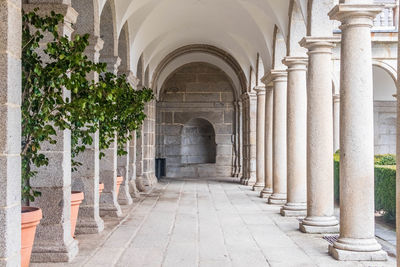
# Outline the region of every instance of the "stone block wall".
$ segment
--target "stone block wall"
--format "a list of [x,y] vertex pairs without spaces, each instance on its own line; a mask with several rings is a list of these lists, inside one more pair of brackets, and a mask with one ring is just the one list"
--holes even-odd
[[[166,158],[167,170],[167,177],[188,177],[221,176],[231,176],[234,162],[235,122],[235,110],[233,89],[230,80],[223,71],[212,65],[205,63],[190,63],[178,69],[165,82],[161,90],[160,100],[157,104],[157,157]],[[198,129],[191,132],[192,136],[188,137],[188,129],[196,125],[200,120],[202,125],[211,124],[215,136],[209,132],[205,133],[212,139],[205,142],[204,136],[198,135],[202,130]],[[215,153],[215,163],[203,157]],[[191,147],[187,146],[190,142]]]

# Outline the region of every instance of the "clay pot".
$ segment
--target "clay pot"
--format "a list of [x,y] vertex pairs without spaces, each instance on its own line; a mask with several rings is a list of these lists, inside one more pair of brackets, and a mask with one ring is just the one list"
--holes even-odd
[[104,183],[99,183],[99,198],[101,194],[104,189]]
[[42,213],[41,209],[33,207],[22,207],[21,212],[21,267],[28,267],[30,263],[30,259],[33,245],[35,236],[36,228],[42,218]]
[[117,186],[116,190],[117,188],[116,193],[118,197],[120,186],[123,182],[123,176],[117,176],[117,180],[116,184],[117,182]]
[[82,192],[76,191],[72,191],[71,194],[71,215],[70,219],[71,223],[71,233],[72,237],[75,237],[75,234],[74,236],[77,220],[79,211],[79,207],[82,202],[84,198],[84,193]]

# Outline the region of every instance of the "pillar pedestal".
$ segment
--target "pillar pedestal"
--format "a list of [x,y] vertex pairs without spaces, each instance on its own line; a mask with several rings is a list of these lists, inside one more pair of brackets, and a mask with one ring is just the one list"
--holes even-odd
[[104,183],[104,189],[100,197],[100,216],[122,217],[122,212],[120,206],[118,202],[118,197],[116,193],[117,186],[116,182],[117,176],[117,143],[114,141],[109,148],[104,150],[103,153],[105,154],[100,161],[100,182]]
[[1,46],[0,53],[0,111],[1,115],[0,130],[0,149],[2,152],[0,155],[0,222],[0,266],[20,266],[21,262],[20,254],[21,246],[21,159],[20,155],[21,149],[21,73],[21,20],[21,1],[6,0],[1,2],[0,15],[1,20],[0,41]]
[[[36,236],[31,257],[31,262],[69,262],[76,256],[79,250],[77,241],[72,238],[70,221],[71,215],[71,134],[69,130],[57,130],[55,139],[58,140],[56,144],[43,143],[41,147],[41,151],[49,160],[49,164],[38,169],[32,168],[38,173],[34,177],[30,179],[30,184],[34,190],[41,192],[41,196],[36,198],[30,205],[42,209],[43,217],[36,230]],[[45,3],[36,0],[32,0],[27,4],[23,5],[24,12],[30,12],[39,6],[38,15],[49,15],[51,11],[64,15],[64,21],[58,27],[60,35],[70,38],[72,34],[73,30],[71,23],[75,23],[77,18],[78,14],[70,5],[58,3]],[[63,98],[71,98],[70,91],[65,89],[63,92]]]
[[341,43],[341,69],[340,144],[340,220],[341,224],[339,239],[329,247],[329,252],[336,260],[368,260],[373,261],[386,260],[387,254],[381,249],[381,245],[375,240],[374,177],[374,142],[373,119],[373,92],[372,69],[371,32],[374,17],[382,11],[382,7],[378,5],[366,4],[344,4],[336,5],[329,14],[330,18],[341,21],[342,38]]

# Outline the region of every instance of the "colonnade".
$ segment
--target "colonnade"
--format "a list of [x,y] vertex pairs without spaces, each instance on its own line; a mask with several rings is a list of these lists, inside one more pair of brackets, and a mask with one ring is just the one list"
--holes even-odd
[[[258,93],[258,104],[265,103],[257,108],[257,127],[265,127],[262,131],[257,128],[257,134],[264,132],[264,136],[257,135],[257,152],[261,150],[259,146],[264,145],[263,154],[257,153],[257,164],[261,163],[265,170],[263,174],[257,173],[257,182],[265,181],[260,196],[268,198],[268,203],[283,205],[281,212],[282,216],[306,216],[299,225],[299,230],[305,233],[340,233],[339,239],[329,246],[329,253],[338,260],[384,260],[388,257],[375,238],[374,203],[374,153],[372,60],[371,43],[371,29],[374,17],[381,12],[381,7],[365,1],[345,1],[332,9],[328,14],[331,20],[340,20],[341,38],[323,30],[308,33],[299,43],[303,47],[307,49],[307,56],[288,56],[282,59],[288,69],[272,70],[261,80],[267,85],[272,87],[272,92],[267,94],[265,102]],[[333,154],[339,147],[340,140],[340,229],[339,222],[334,215],[333,166]],[[341,58],[340,95],[332,94],[332,49],[336,44],[341,46]],[[260,118],[265,120],[264,124],[259,122]]]

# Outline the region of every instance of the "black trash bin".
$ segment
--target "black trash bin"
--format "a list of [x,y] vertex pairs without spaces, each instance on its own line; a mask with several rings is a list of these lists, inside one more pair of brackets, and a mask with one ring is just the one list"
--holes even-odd
[[156,172],[156,176],[159,180],[162,176],[163,178],[166,174],[166,159],[164,158],[156,158],[155,164],[157,165],[155,166]]

